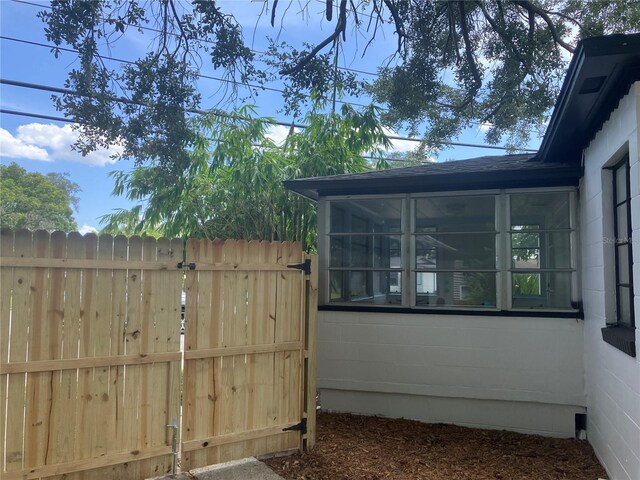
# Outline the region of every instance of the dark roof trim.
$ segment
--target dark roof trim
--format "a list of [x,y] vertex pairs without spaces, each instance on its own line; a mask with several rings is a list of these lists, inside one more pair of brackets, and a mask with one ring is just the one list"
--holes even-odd
[[[324,196],[347,195],[384,194],[494,189],[550,187],[565,186],[577,186],[583,170],[579,165],[552,165],[535,162],[537,168],[518,168],[488,171],[470,171],[460,172],[453,169],[450,173],[433,175],[426,167],[423,173],[416,173],[412,175],[375,175],[378,171],[356,176],[349,175],[284,181],[285,187],[313,200]],[[466,163],[463,161],[450,163]]]
[[587,38],[579,42],[570,64],[550,121],[539,151],[539,159],[544,162],[580,163],[582,151],[607,119],[634,82],[640,80],[640,34],[620,35]]

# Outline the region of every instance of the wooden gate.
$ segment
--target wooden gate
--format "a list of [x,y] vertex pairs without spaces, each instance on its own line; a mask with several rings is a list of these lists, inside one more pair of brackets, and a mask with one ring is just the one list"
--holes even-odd
[[313,280],[307,275],[311,260],[304,253],[299,243],[273,243],[265,242],[188,240],[186,255],[192,269],[187,272],[182,457],[183,470],[250,456],[301,448],[304,439],[312,446],[315,431],[315,390],[313,370],[313,339],[304,332],[313,334],[317,295]]
[[0,400],[0,450],[2,457],[1,479],[54,477],[77,478],[142,478],[170,471],[173,457],[166,424],[178,420],[180,385],[180,327],[179,323],[182,274],[175,266],[182,257],[182,240],[134,238],[72,234],[3,230],[1,235],[0,350],[1,357]]
[[[172,433],[179,435],[181,398],[184,421],[183,440],[183,469],[246,456],[299,448],[302,441],[314,444],[315,392],[314,364],[316,277],[286,265],[306,263],[300,245],[283,243],[187,241],[186,265],[182,240],[90,235],[2,230],[0,244],[0,477],[4,480],[23,478],[141,479],[170,471],[175,459]],[[180,352],[180,309],[185,275],[187,284],[186,305],[186,352]],[[307,418],[307,435],[281,431]],[[182,361],[185,368],[184,391],[180,392]]]

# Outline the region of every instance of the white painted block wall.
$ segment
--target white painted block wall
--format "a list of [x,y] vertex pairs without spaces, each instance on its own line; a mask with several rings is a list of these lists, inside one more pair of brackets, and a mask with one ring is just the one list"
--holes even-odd
[[320,311],[319,316],[318,349],[318,381],[323,409],[409,418],[432,422],[454,423],[485,428],[496,428],[556,436],[573,437],[575,432],[575,414],[586,411],[583,360],[583,321],[575,319],[505,317],[343,312]]
[[[640,322],[640,165],[639,160],[640,82],[636,82],[585,151],[585,174],[580,186],[581,214],[582,276],[585,317],[585,364],[587,395],[588,439],[612,480],[640,480],[640,357],[632,358],[604,342],[601,335],[601,328],[605,326],[607,315],[613,315],[615,296],[612,286],[613,270],[611,259],[612,244],[603,240],[612,232],[611,189],[605,173],[604,181],[602,166],[618,158],[621,150],[628,147],[631,169],[632,213],[636,328]],[[640,330],[636,329],[636,348],[640,347]]]

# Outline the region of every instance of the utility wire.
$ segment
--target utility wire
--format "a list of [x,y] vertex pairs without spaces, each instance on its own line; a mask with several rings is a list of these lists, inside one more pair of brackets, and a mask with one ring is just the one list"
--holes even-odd
[[[69,118],[27,112],[0,108],[0,114],[4,114],[18,116],[41,119],[54,121],[68,123],[79,123]],[[371,160],[384,160],[388,162],[407,163],[415,164],[413,161],[399,158],[383,157],[375,157],[368,155],[363,156],[363,158]],[[254,144],[253,147],[262,147],[258,144]]]
[[[255,89],[271,91],[284,94],[284,90],[276,88],[236,81],[236,80],[229,79],[202,74],[196,74],[196,76],[200,78],[223,82]],[[14,42],[24,44],[52,49],[56,49],[61,51],[78,54],[77,50],[38,42],[10,37],[0,34],[0,39]],[[128,60],[118,58],[104,55],[98,55],[99,58],[131,65],[135,64],[135,62]],[[368,106],[359,103],[336,100],[339,103],[366,108]]]
[[[0,78],[0,84],[61,94],[80,96],[91,98],[96,98],[89,95],[81,94],[73,90],[51,86],[31,83]],[[496,150],[513,150],[509,147],[446,141],[439,141],[437,144],[450,146],[480,148]],[[184,108],[183,112],[201,115],[206,115],[214,113],[223,117],[232,118],[243,120],[250,120],[250,118],[229,114],[224,112],[210,111],[208,112],[202,109]],[[305,129],[307,125],[290,122],[286,122],[268,118],[263,118],[263,122],[270,124]],[[421,143],[424,141],[418,138],[397,136],[398,135],[386,135],[391,140],[410,141],[412,142]],[[147,105],[122,97],[114,97],[109,100],[121,103],[143,106]],[[535,152],[538,150],[524,149],[517,150],[528,152]]]

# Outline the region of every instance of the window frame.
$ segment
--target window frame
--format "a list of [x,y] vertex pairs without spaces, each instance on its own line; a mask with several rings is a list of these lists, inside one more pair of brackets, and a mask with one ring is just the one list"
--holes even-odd
[[[547,189],[539,189],[515,190],[506,192],[505,223],[507,251],[505,262],[508,262],[505,272],[507,277],[505,281],[508,294],[506,300],[507,309],[511,311],[527,311],[532,310],[539,311],[570,311],[572,309],[548,307],[513,307],[513,274],[521,274],[532,273],[540,275],[540,281],[545,278],[557,273],[570,274],[570,304],[577,304],[580,296],[578,289],[578,267],[577,250],[579,245],[577,235],[577,201],[576,189],[565,189],[549,188]],[[540,266],[536,268],[517,268],[513,266],[512,234],[517,233],[512,227],[512,210],[511,199],[513,195],[519,195],[529,193],[534,194],[564,193],[569,192],[569,208],[568,228],[539,228],[537,232],[539,236],[539,258]],[[568,267],[549,267],[547,262],[549,251],[549,235],[555,233],[567,233],[569,237],[570,258]],[[545,298],[542,293],[539,298]]]
[[[578,282],[578,268],[576,251],[578,247],[576,219],[577,193],[576,187],[546,187],[548,188],[498,189],[437,192],[426,192],[384,195],[345,195],[321,197],[318,202],[320,270],[320,306],[327,307],[344,308],[364,311],[377,309],[409,311],[414,312],[453,313],[458,312],[470,314],[484,312],[498,314],[502,312],[537,316],[566,315],[574,317],[583,315],[580,309]],[[462,197],[465,196],[494,196],[495,204],[496,268],[496,306],[457,306],[417,305],[417,279],[415,230],[416,200],[427,197]],[[401,231],[392,235],[400,235],[402,265],[401,274],[401,300],[399,304],[370,304],[345,301],[329,301],[330,255],[330,224],[331,202],[344,202],[370,199],[402,199]],[[513,308],[511,294],[511,264],[512,260],[510,227],[509,194],[552,193],[565,192],[569,194],[569,224],[571,257],[570,264],[571,280],[570,299],[572,308]]]
[[[606,327],[602,328],[602,336],[604,341],[632,357],[636,357],[635,332],[636,324],[634,298],[633,240],[631,179],[630,170],[630,157],[628,151],[621,159],[611,166],[604,168],[610,171],[611,178],[609,183],[612,189],[610,199],[610,209],[613,219],[613,227],[612,236],[609,240],[614,250],[613,255],[609,255],[609,261],[613,261],[614,281],[613,288],[615,312],[608,312]],[[621,317],[621,302],[620,287],[629,289],[629,324]],[[627,247],[627,266],[629,278],[628,283],[620,282],[620,249]],[[622,242],[619,242],[619,235],[620,227],[618,217],[618,210],[624,204],[626,208],[626,219],[625,217],[627,235]],[[625,186],[626,194],[624,200],[618,199],[618,179],[617,174],[620,169],[624,169],[625,175]]]

